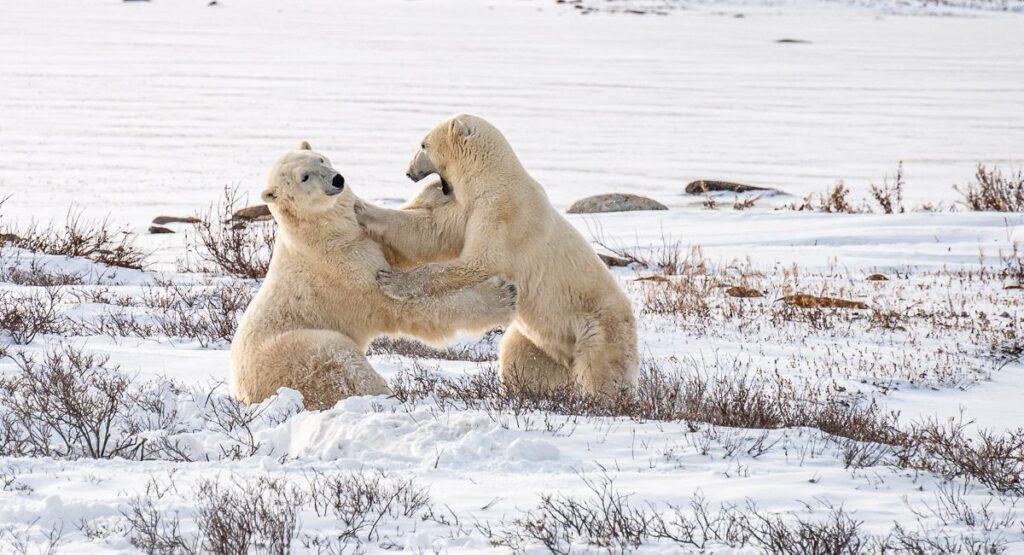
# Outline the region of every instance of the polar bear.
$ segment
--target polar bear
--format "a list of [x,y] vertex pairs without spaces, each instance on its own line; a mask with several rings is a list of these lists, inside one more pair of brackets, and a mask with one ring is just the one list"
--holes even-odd
[[413,203],[400,211],[364,205],[356,212],[361,224],[404,264],[431,262],[408,271],[382,271],[379,280],[384,291],[396,299],[412,299],[440,295],[499,276],[512,282],[518,289],[516,318],[507,330],[500,345],[500,375],[504,383],[538,392],[575,383],[589,394],[615,394],[634,385],[638,375],[636,324],[631,303],[587,241],[550,203],[542,186],[527,173],[503,135],[483,118],[461,114],[438,125],[426,135],[412,161],[407,176],[415,182],[435,172],[441,181],[427,187]]
[[466,288],[453,288],[445,293],[397,301],[382,292],[376,281],[377,274],[390,268],[381,246],[374,242],[358,224],[353,211],[357,199],[327,158],[305,144],[283,156],[271,172],[268,186],[262,195],[279,227],[267,277],[242,317],[231,346],[231,389],[233,396],[246,403],[259,402],[285,386],[302,392],[307,408],[324,408],[349,395],[388,393],[387,385],[363,356],[368,342],[378,335],[404,333],[437,343],[459,330],[486,330],[507,323],[514,313],[515,287],[497,278],[483,280]]

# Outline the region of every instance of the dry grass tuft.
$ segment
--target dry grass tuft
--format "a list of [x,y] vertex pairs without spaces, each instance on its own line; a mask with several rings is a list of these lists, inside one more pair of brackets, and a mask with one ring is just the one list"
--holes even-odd
[[903,202],[903,190],[905,185],[903,177],[903,171],[902,160],[898,165],[896,173],[891,182],[888,177],[884,179],[882,186],[878,186],[873,183],[869,186],[872,196],[877,203],[884,214],[905,213],[905,208]]
[[17,345],[24,345],[30,343],[41,334],[60,334],[68,329],[67,323],[60,310],[64,297],[63,289],[57,286],[23,292],[14,292],[0,289],[0,333],[5,334],[11,342]]
[[848,197],[850,192],[841,180],[837,184],[823,193],[812,193],[804,198],[802,202],[788,205],[782,208],[799,211],[815,211],[829,213],[857,213],[860,211],[849,201]]
[[86,258],[105,265],[142,270],[148,255],[133,245],[133,237],[127,230],[115,230],[106,219],[95,221],[85,220],[79,212],[69,210],[62,224],[51,224],[44,226],[33,223],[24,228],[0,229],[0,234],[10,238],[7,244],[30,251],[53,255]]
[[962,204],[972,211],[1024,212],[1024,172],[1018,170],[1005,176],[999,168],[989,169],[980,163],[976,170],[974,183],[970,183],[963,189],[954,187],[963,197]]
[[186,235],[186,257],[180,264],[184,271],[227,274],[233,276],[253,279],[264,278],[269,268],[276,231],[276,224],[272,221],[233,221],[232,217],[242,203],[237,188],[225,187],[221,201],[207,211]]

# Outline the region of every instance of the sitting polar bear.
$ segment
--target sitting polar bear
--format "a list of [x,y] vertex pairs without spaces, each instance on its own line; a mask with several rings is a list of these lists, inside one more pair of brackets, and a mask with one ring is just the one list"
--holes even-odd
[[377,273],[390,268],[380,245],[371,240],[357,222],[352,209],[357,199],[326,157],[314,151],[305,143],[280,159],[270,174],[268,188],[261,194],[279,226],[267,277],[244,314],[231,344],[231,389],[233,396],[246,403],[259,402],[285,386],[302,392],[307,408],[325,408],[350,395],[386,394],[389,388],[363,356],[368,342],[380,334],[407,333],[436,343],[461,329],[482,331],[507,322],[514,312],[515,288],[498,278],[485,279],[467,288],[454,288],[444,294],[397,301],[383,294],[376,281]]
[[500,346],[500,376],[505,384],[540,391],[574,383],[590,394],[614,394],[633,385],[639,373],[635,317],[630,302],[606,267],[581,234],[552,207],[541,185],[527,173],[503,135],[483,118],[463,114],[440,124],[427,134],[406,175],[415,181],[436,172],[441,183],[430,185],[403,211],[360,205],[357,212],[361,224],[404,266],[433,262],[408,271],[383,272],[379,280],[385,292],[398,300],[435,296],[479,283],[495,275],[511,281],[518,289],[516,318],[506,332]]

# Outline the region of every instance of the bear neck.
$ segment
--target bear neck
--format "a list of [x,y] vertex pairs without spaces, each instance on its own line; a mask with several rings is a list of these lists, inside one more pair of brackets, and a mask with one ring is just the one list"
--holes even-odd
[[326,211],[318,213],[313,217],[304,217],[284,207],[277,210],[277,219],[280,230],[278,241],[281,245],[293,254],[321,262],[326,255],[361,239],[364,233],[358,224],[351,206],[343,206],[339,204]]
[[[522,182],[524,177],[531,179],[514,152],[485,152],[476,152],[470,164],[462,163],[446,172],[443,177],[454,189],[456,198],[462,196],[466,199],[476,198],[483,194],[491,195],[508,191],[503,187],[494,188],[493,185],[498,184],[511,186]],[[477,186],[484,183],[488,186]]]

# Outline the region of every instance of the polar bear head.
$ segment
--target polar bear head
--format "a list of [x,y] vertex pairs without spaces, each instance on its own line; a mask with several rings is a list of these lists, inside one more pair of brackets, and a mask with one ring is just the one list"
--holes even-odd
[[425,136],[411,162],[406,174],[413,182],[435,173],[441,178],[442,190],[446,195],[462,187],[469,187],[480,174],[511,164],[520,169],[519,162],[507,141],[498,129],[479,116],[460,114],[439,124]]
[[308,142],[303,141],[298,149],[287,153],[276,164],[270,174],[267,187],[260,196],[271,208],[285,209],[291,212],[307,214],[325,211],[341,202],[352,202],[354,197],[349,189],[345,187],[345,178],[333,168],[329,159],[324,155],[312,150]]

